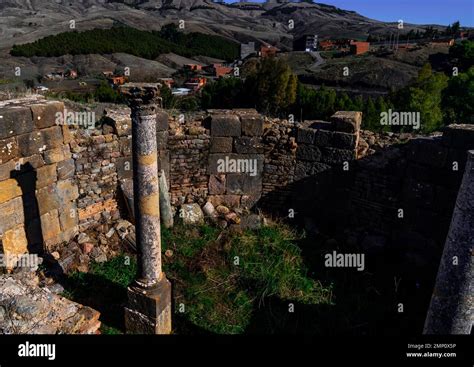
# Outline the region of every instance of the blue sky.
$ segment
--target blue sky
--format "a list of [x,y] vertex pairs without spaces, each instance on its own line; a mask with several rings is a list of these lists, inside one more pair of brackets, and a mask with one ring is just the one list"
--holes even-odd
[[327,0],[318,2],[330,4],[346,10],[354,10],[363,15],[377,20],[390,21],[401,19],[408,23],[431,24],[429,23],[447,25],[459,20],[461,25],[470,26],[474,26],[474,0]]
[[426,24],[440,24],[445,25],[450,24],[458,20],[465,26],[474,26],[474,0],[317,0],[315,2],[333,5],[346,10],[353,10],[367,17],[383,21],[397,21],[402,18],[406,23]]

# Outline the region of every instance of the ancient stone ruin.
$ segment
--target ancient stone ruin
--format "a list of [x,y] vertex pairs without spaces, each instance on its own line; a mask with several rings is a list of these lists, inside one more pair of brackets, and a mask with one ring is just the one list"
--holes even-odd
[[[262,116],[253,109],[213,110],[191,116],[170,116],[158,107],[156,89],[128,84],[126,91],[132,108],[103,106],[85,111],[98,116],[92,128],[57,123],[57,115],[79,107],[35,97],[0,102],[0,236],[4,255],[38,254],[62,274],[75,270],[86,271],[91,261],[103,262],[117,254],[125,242],[136,246],[141,269],[136,284],[129,287],[129,304],[126,311],[129,332],[169,333],[171,329],[170,286],[161,270],[161,261],[159,217],[169,226],[176,221],[192,224],[209,220],[224,228],[257,226],[262,220],[261,212],[281,217],[310,231],[337,231],[360,244],[368,253],[394,247],[416,266],[438,262],[451,224],[446,250],[450,257],[459,242],[472,237],[472,224],[458,223],[472,218],[469,193],[459,193],[459,208],[454,209],[470,149],[474,149],[474,129],[468,125],[451,125],[440,134],[424,137],[409,134],[373,133],[361,130],[361,112],[338,112],[328,121],[308,121],[297,123]],[[67,300],[51,292],[55,309],[74,308],[72,319],[59,312],[44,315],[55,327],[33,329],[39,332],[95,333],[99,327],[97,313]],[[25,304],[34,293],[43,298],[49,294],[41,280],[24,285],[13,275],[5,274],[0,280],[0,328],[7,333],[27,330],[18,322],[10,325],[5,306],[23,296]],[[465,265],[463,275],[445,278],[463,280],[463,295],[472,298],[472,267]],[[461,300],[466,313],[461,324],[472,323],[472,300]],[[462,264],[469,264],[468,241],[459,255]],[[462,239],[451,234],[458,225],[468,230]],[[468,327],[455,327],[450,332],[468,333]],[[473,179],[464,177],[464,191]],[[6,267],[9,271],[16,266],[13,262]],[[462,208],[465,196],[470,204]],[[443,275],[438,275],[438,283],[443,281]],[[432,307],[438,302],[434,295]]]

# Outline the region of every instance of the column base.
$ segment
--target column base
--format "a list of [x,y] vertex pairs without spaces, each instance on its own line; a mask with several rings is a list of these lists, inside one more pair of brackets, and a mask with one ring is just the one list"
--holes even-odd
[[125,308],[125,322],[126,332],[130,334],[170,334],[172,330],[171,325],[171,317],[172,313],[171,306],[171,285],[164,273],[159,283],[151,288],[143,288],[135,284],[129,286],[127,291],[128,295],[128,304]]

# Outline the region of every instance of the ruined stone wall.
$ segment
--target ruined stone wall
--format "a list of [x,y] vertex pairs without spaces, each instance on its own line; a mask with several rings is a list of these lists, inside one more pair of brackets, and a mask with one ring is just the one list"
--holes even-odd
[[0,237],[4,254],[15,254],[40,251],[44,242],[46,249],[55,244],[67,241],[78,233],[78,219],[76,201],[79,195],[74,175],[74,163],[69,145],[71,137],[63,126],[57,126],[55,114],[64,110],[63,103],[32,99],[27,101],[0,102]]
[[[160,171],[164,171],[169,184],[172,204],[176,210],[183,204],[198,203],[201,207],[209,201],[216,207],[223,204],[229,207],[261,208],[288,217],[293,211],[295,221],[323,230],[356,228],[360,231],[381,233],[403,243],[407,237],[419,239],[419,243],[444,241],[465,162],[466,150],[474,148],[474,133],[471,127],[459,125],[447,128],[443,136],[413,139],[404,144],[388,145],[374,154],[361,156],[361,150],[374,152],[360,135],[361,114],[357,112],[339,112],[328,121],[308,121],[296,124],[283,120],[267,118],[250,109],[234,110],[212,110],[202,116],[182,121],[163,112],[158,114],[157,133]],[[98,227],[103,234],[109,231],[111,222],[121,217],[130,218],[120,187],[132,177],[130,109],[123,107],[108,107],[104,118],[93,128],[56,126],[54,115],[64,109],[63,103],[41,100],[20,100],[15,102],[2,102],[0,130],[0,230],[4,251],[23,252],[29,244],[44,242],[46,248],[67,241],[79,232]],[[256,173],[234,171],[227,165],[222,172],[218,166],[227,160],[253,161],[256,165]],[[398,218],[398,210],[403,208],[403,218]],[[95,118],[102,117],[103,109]]]
[[349,213],[352,227],[357,227],[362,231],[372,229],[388,235],[396,244],[417,243],[417,246],[442,246],[447,233],[460,183],[464,170],[468,150],[474,148],[474,129],[469,125],[451,125],[445,129],[442,136],[414,139],[402,144],[386,147],[381,153],[361,159],[355,162],[353,179],[351,183],[351,209]]

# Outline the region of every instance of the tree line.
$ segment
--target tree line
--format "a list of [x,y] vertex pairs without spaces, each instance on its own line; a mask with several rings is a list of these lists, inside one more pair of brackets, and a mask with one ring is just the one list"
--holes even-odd
[[10,53],[14,56],[33,57],[33,56],[56,57],[68,54],[74,55],[83,54],[99,54],[126,53],[148,59],[154,59],[161,54],[171,52],[187,57],[202,55],[231,61],[239,56],[239,45],[220,36],[208,35],[200,33],[184,33],[178,30],[177,26],[171,23],[165,26],[159,31],[143,31],[128,27],[114,27],[110,29],[95,29],[82,32],[72,31],[46,37],[31,43],[19,45],[14,45]]

